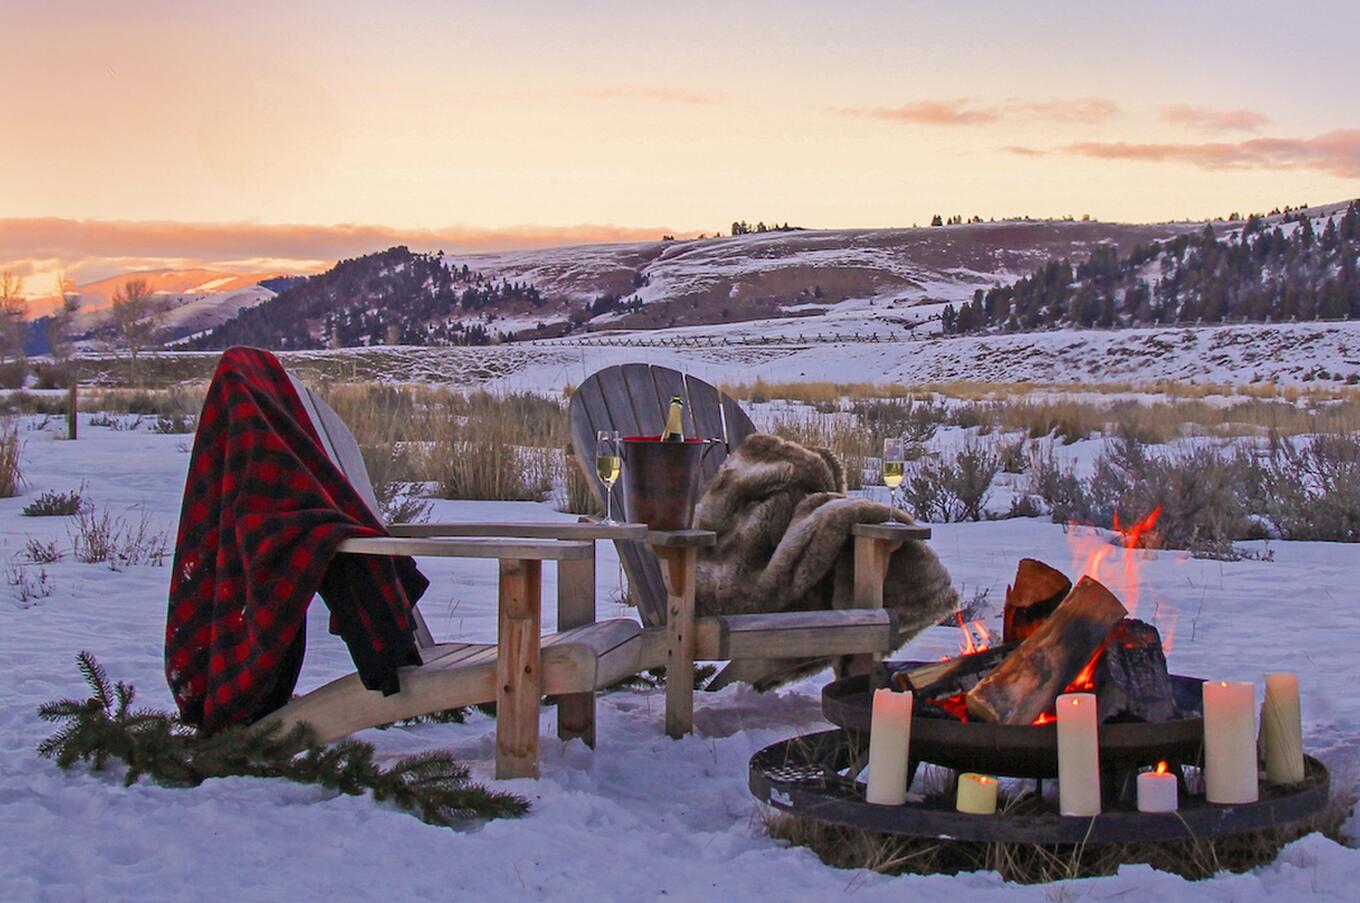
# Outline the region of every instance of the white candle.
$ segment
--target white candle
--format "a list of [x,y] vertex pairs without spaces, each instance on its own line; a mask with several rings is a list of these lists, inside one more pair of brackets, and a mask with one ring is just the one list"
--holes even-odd
[[997,806],[997,794],[998,782],[994,777],[973,773],[964,773],[959,776],[956,803],[956,811],[974,814],[994,814]]
[[1167,763],[1163,762],[1158,765],[1156,770],[1139,774],[1136,781],[1137,807],[1139,812],[1175,812],[1178,808],[1178,787],[1176,776],[1167,771]]
[[1059,774],[1059,798],[1061,814],[1071,816],[1095,816],[1101,812],[1101,799],[1097,712],[1096,697],[1091,693],[1073,693],[1060,695],[1056,704]]
[[1203,685],[1203,707],[1206,797],[1211,803],[1236,804],[1255,802],[1258,798],[1258,775],[1255,722],[1254,685],[1248,682],[1206,681]]
[[1262,708],[1261,735],[1268,781],[1279,784],[1289,784],[1302,782],[1305,778],[1298,679],[1293,673],[1270,673],[1265,676],[1265,696]]
[[912,692],[896,692],[889,688],[875,690],[873,697],[866,799],[869,803],[888,805],[901,805],[906,802],[908,757],[913,700]]

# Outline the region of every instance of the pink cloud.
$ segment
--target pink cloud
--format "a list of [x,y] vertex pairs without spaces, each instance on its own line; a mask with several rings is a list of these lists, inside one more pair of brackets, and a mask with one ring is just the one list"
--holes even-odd
[[1067,100],[1042,101],[1011,99],[1008,103],[1009,107],[1018,113],[1036,119],[1061,122],[1090,122],[1106,120],[1118,114],[1119,108],[1115,102],[1106,98],[1094,97],[1086,97]]
[[1037,120],[1073,123],[1102,121],[1119,113],[1119,106],[1107,98],[1086,97],[1066,100],[1030,100],[1014,98],[988,105],[982,105],[970,98],[914,101],[895,107],[837,108],[837,112],[847,115],[880,119],[905,123],[944,126],[960,126],[990,123],[1006,120]]
[[1261,112],[1245,108],[1230,110],[1223,110],[1183,104],[1164,107],[1160,114],[1163,121],[1190,126],[1199,129],[1213,131],[1245,131],[1256,132],[1269,123],[1269,117]]
[[898,107],[844,108],[838,111],[844,114],[908,123],[951,126],[976,124],[997,121],[1001,116],[996,107],[979,108],[966,98],[949,100],[921,101],[907,103]]
[[[1103,159],[1186,163],[1210,170],[1273,168],[1291,170],[1314,170],[1346,178],[1360,178],[1360,129],[1333,130],[1313,138],[1257,138],[1234,142],[1178,143],[1081,142],[1059,147],[1058,152]],[[1011,153],[1032,154],[1044,152],[1032,148],[1010,147]]]

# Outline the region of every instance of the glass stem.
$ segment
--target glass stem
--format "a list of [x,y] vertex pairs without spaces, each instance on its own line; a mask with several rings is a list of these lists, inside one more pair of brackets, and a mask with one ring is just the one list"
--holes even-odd
[[607,511],[606,522],[613,522],[612,513],[612,482],[607,487]]

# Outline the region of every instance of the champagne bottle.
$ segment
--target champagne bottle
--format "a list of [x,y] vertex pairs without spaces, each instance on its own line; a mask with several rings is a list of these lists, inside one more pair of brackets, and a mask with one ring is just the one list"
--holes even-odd
[[666,425],[661,438],[662,442],[680,442],[684,441],[682,426],[682,414],[684,405],[678,394],[671,399]]

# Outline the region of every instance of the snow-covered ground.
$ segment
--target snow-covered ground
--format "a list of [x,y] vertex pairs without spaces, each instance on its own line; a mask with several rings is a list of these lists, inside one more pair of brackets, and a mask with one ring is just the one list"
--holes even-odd
[[[0,584],[0,826],[0,900],[401,900],[434,899],[695,900],[735,899],[984,900],[1353,899],[1360,876],[1360,852],[1314,835],[1290,846],[1275,865],[1194,884],[1139,866],[1112,877],[1037,888],[1006,885],[990,872],[948,877],[888,877],[826,868],[813,854],[766,838],[746,786],[747,759],[762,745],[822,727],[817,695],[826,673],[769,695],[738,688],[697,696],[695,735],[676,742],[664,737],[660,694],[624,691],[600,697],[599,749],[556,741],[553,709],[541,713],[542,778],[493,782],[494,721],[476,713],[463,725],[428,725],[362,733],[386,757],[446,748],[471,765],[478,778],[531,799],[531,813],[464,832],[437,828],[373,802],[273,780],[231,779],[173,791],[144,782],[124,789],[119,772],[60,771],[33,751],[50,728],[33,714],[42,701],[83,691],[72,657],[87,648],[118,678],[136,683],[143,705],[172,707],[161,669],[168,568],[138,566],[117,572],[68,557],[45,567],[53,593],[24,605],[10,584]],[[1360,547],[1322,543],[1273,543],[1275,561],[1204,562],[1166,551],[1141,557],[1139,614],[1173,635],[1170,662],[1177,672],[1260,682],[1266,670],[1292,670],[1301,674],[1307,749],[1331,765],[1337,785],[1354,790],[1360,773],[1360,695],[1353,693],[1355,636],[1360,636]],[[173,534],[187,462],[185,437],[86,426],[78,443],[60,442],[34,429],[23,432],[27,488],[19,498],[0,500],[0,552],[8,565],[31,536],[69,546],[67,518],[21,518],[20,509],[42,491],[78,488],[101,510],[148,517]],[[986,624],[999,629],[996,605],[1019,556],[1036,556],[1066,568],[1075,554],[1063,529],[1038,519],[937,526],[933,543],[967,597],[985,588],[994,604]],[[492,640],[495,633],[495,564],[429,560],[421,565],[434,582],[422,606],[437,635]],[[352,670],[343,645],[325,631],[325,607],[317,603],[309,617],[309,645],[300,691]],[[436,520],[570,519],[544,504],[440,502]],[[600,544],[599,615],[628,615],[615,599],[619,582],[613,549]],[[958,631],[932,627],[902,654],[930,658],[957,650]],[[545,568],[544,599],[553,599],[555,574]],[[1360,829],[1353,815],[1346,828],[1354,842]],[[547,604],[544,629],[553,629],[554,612]]]
[[[1336,388],[1360,377],[1360,321],[1093,330],[1067,329],[1027,333],[951,337],[925,336],[897,342],[817,341],[817,336],[871,335],[873,323],[854,321],[854,310],[848,308],[836,317],[735,324],[722,331],[704,327],[615,335],[605,341],[676,342],[701,337],[731,344],[668,347],[604,344],[596,337],[583,344],[560,340],[477,347],[424,347],[394,346],[280,353],[287,366],[344,380],[440,383],[459,387],[558,393],[606,366],[641,361],[676,368],[716,383],[804,381],[899,383],[910,386],[963,380],[1005,383],[1052,383],[1078,390],[1086,386],[1174,382],[1221,385],[1263,383]],[[197,361],[193,368],[175,369],[207,382],[216,352],[179,352],[162,357]],[[126,363],[107,357],[99,365],[114,382],[125,379]],[[786,337],[781,344],[761,344],[760,337]]]

